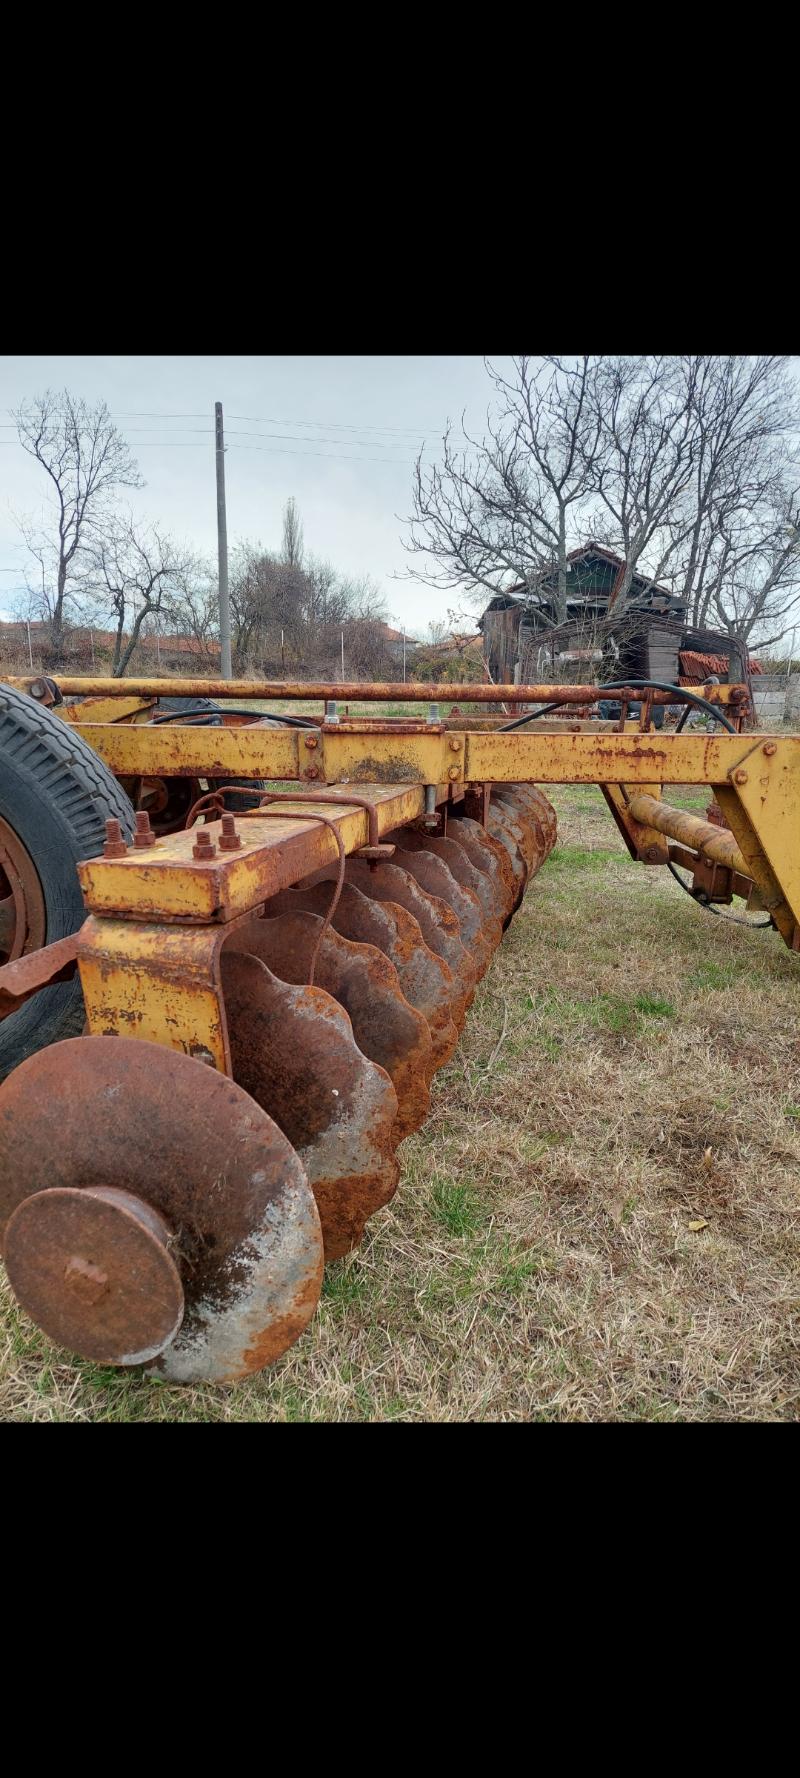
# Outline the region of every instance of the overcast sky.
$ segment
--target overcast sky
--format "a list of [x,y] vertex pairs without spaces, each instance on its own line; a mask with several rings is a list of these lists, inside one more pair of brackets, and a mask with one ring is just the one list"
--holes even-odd
[[202,551],[216,555],[216,505],[213,430],[214,401],[223,402],[226,434],[226,480],[229,546],[244,537],[274,549],[280,544],[282,507],[293,494],[301,510],[307,551],[331,560],[343,572],[372,575],[385,592],[391,615],[412,634],[424,635],[429,620],[445,618],[456,597],[392,575],[415,568],[401,546],[402,518],[409,510],[413,459],[425,439],[435,455],[448,416],[458,423],[463,408],[473,429],[482,428],[491,388],[481,357],[55,357],[0,357],[0,614],[9,615],[26,556],[13,515],[39,513],[47,496],[47,477],[16,442],[10,409],[48,388],[65,388],[92,403],[103,397],[138,458],[147,487],[124,496],[142,518],[153,520]]

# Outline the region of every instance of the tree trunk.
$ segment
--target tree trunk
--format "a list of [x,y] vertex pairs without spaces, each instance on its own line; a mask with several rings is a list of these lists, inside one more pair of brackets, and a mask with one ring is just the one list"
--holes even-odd
[[130,639],[119,662],[115,666],[113,670],[113,677],[123,677],[137,645],[142,624],[144,620],[155,607],[148,605],[138,613],[133,624]]
[[559,513],[558,572],[558,587],[556,605],[556,623],[560,625],[567,622],[567,561],[566,538],[566,512],[562,506]]
[[67,565],[64,559],[60,557],[58,566],[57,581],[57,592],[53,612],[51,627],[51,649],[55,659],[60,656],[63,640],[63,612],[67,573]]

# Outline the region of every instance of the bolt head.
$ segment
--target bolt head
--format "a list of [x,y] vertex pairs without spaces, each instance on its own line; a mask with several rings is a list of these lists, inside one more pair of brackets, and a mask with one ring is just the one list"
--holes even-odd
[[746,770],[739,768],[734,773],[734,781],[738,784],[744,785],[748,780],[748,774]]
[[454,766],[449,769],[448,776],[451,781],[454,781],[458,779],[460,775],[459,768]]
[[774,742],[768,742],[763,747],[762,751],[766,757],[770,757],[774,756],[777,750],[777,744]]
[[304,743],[307,749],[314,750],[318,745],[318,737],[309,735],[305,737]]
[[313,765],[304,770],[303,775],[304,779],[313,781],[319,777],[319,769]]
[[449,741],[450,749],[455,752],[460,752],[462,743],[459,739],[454,737]]

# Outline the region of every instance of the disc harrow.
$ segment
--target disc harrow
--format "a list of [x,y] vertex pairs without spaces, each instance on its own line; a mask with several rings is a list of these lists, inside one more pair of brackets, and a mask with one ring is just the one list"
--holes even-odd
[[[328,706],[324,719],[150,720],[157,696],[396,697],[482,703],[596,703],[600,688],[515,686],[351,687],[30,679],[2,691],[0,796],[0,1239],[12,1288],[21,1306],[50,1338],[86,1359],[181,1383],[229,1383],[278,1359],[306,1330],[320,1294],[324,1265],[348,1253],[402,1182],[403,1144],[427,1117],[434,1074],[448,1062],[495,949],[556,839],[555,813],[541,784],[598,784],[632,859],[690,873],[694,898],[723,904],[738,895],[800,953],[800,737],[743,733],[747,687],[717,686],[698,699],[718,727],[705,735],[652,729],[651,705],[698,701],[697,693],[654,685],[635,726],[623,715],[612,723],[440,717],[350,721]],[[719,812],[716,825],[662,801],[664,784],[710,786]],[[82,706],[61,706],[61,691],[89,694]]]
[[[86,1358],[184,1383],[232,1381],[272,1361],[300,1336],[317,1304],[323,1267],[359,1243],[369,1217],[390,1200],[401,1177],[400,1145],[421,1126],[429,1110],[431,1080],[452,1056],[468,1005],[527,882],[545,857],[554,835],[511,786],[491,827],[456,813],[448,823],[390,824],[376,843],[339,856],[268,895],[251,888],[252,908],[190,937],[192,977],[215,997],[228,1067],[211,1067],[215,1044],[183,1041],[187,1053],[150,1041],[141,1003],[158,985],[159,1027],[186,1022],[185,1002],[176,999],[189,939],[177,924],[129,926],[94,917],[85,928],[82,973],[91,1032],[114,1031],[59,1043],[30,1058],[0,1089],[0,1222],[10,1283],[23,1307],[50,1337]],[[229,813],[181,838],[158,842],[185,869],[190,838],[192,871],[234,870],[253,861],[250,832],[279,864],[292,807],[236,819]],[[113,836],[103,876],[94,865],[87,898],[91,907],[114,864],[128,871],[131,853]],[[127,945],[137,952],[125,1003],[108,1010]],[[138,869],[154,872],[158,855],[139,816]],[[342,821],[326,806],[319,825],[340,842]],[[159,881],[166,916],[174,876],[165,867]],[[344,787],[324,800],[343,813],[349,801]],[[30,1106],[47,1106],[31,1131]]]

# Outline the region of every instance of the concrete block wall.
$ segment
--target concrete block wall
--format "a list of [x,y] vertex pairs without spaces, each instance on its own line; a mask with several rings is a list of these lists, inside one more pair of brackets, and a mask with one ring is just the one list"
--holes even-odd
[[752,683],[757,719],[762,726],[800,720],[800,675],[765,675],[753,676]]

